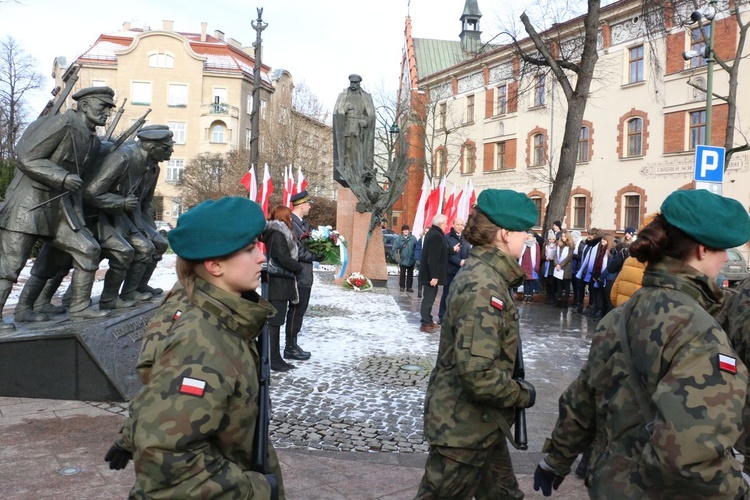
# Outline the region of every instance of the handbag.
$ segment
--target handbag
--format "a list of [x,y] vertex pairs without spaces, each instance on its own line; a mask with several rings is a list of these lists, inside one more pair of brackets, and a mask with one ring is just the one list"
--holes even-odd
[[272,257],[269,257],[267,261],[267,272],[269,276],[288,278],[295,279],[295,274],[282,266]]

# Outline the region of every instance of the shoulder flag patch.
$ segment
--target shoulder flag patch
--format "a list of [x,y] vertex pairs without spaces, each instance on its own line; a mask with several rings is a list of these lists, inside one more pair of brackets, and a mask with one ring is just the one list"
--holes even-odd
[[736,365],[736,358],[723,354],[719,354],[718,357],[719,365],[719,369],[727,372],[732,374],[736,374],[737,370]]
[[501,311],[505,310],[504,309],[504,302],[500,299],[496,297],[493,296],[491,299],[491,305],[495,308]]
[[180,317],[182,315],[182,311],[181,310],[177,310],[172,319],[174,320],[172,321],[177,321]]
[[201,380],[187,377],[183,377],[179,392],[183,394],[194,395],[194,396],[203,397],[205,390],[206,382]]

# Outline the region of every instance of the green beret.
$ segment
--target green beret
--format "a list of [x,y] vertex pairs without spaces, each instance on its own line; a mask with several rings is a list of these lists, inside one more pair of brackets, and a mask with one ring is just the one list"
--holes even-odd
[[538,212],[535,204],[529,197],[522,193],[513,190],[497,189],[486,189],[480,193],[477,199],[477,205],[495,225],[511,231],[525,231],[536,224],[538,219]]
[[661,213],[668,222],[681,230],[699,243],[711,248],[722,249],[735,247],[746,243],[750,237],[750,218],[741,203],[736,200],[718,195],[704,189],[675,191],[667,197],[661,206]]
[[238,197],[225,197],[218,200],[206,200],[180,216],[176,228],[167,233],[171,248],[179,257],[189,260],[205,260],[211,258],[227,256],[252,244],[265,229],[266,223],[264,213],[258,204],[246,198]]

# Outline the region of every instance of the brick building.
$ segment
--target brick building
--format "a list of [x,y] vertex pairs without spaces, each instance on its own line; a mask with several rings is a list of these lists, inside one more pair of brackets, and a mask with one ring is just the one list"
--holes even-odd
[[[599,56],[578,145],[576,172],[563,226],[583,230],[594,226],[622,234],[627,226],[639,227],[645,213],[657,211],[665,197],[674,190],[693,188],[694,146],[706,143],[706,94],[687,84],[688,80],[706,88],[706,63],[700,58],[684,61],[682,52],[700,47],[700,29],[697,24],[683,24],[676,19],[688,19],[693,4],[644,15],[641,1],[623,0],[601,8],[599,35]],[[511,47],[481,44],[479,22],[482,16],[476,0],[467,0],[461,18],[460,40],[452,41],[412,38],[410,17],[406,22],[400,98],[420,119],[408,125],[411,156],[415,159],[405,194],[394,208],[393,224],[412,223],[423,176],[428,174],[436,182],[445,175],[449,192],[454,184],[461,189],[469,176],[478,192],[486,188],[507,188],[525,192],[536,202],[543,217],[557,167],[565,120],[566,101],[553,74],[522,72],[522,62]],[[750,207],[750,155],[735,153],[725,174],[723,193]],[[719,2],[715,25],[715,51],[720,58],[731,62],[737,49],[739,30],[735,19],[729,15],[729,4]],[[726,137],[727,103],[714,97],[711,145],[723,146]],[[738,92],[738,116],[734,144],[743,144],[750,129],[750,94]],[[575,39],[580,36],[583,16],[553,27],[562,36],[559,49],[575,50]],[[714,95],[728,95],[729,75],[716,64],[714,68]],[[646,37],[648,23],[661,23],[664,33],[658,38]],[[750,81],[750,66],[743,62],[738,82]],[[744,22],[749,20],[747,5],[739,8]],[[527,38],[519,43],[528,49],[532,42]]]

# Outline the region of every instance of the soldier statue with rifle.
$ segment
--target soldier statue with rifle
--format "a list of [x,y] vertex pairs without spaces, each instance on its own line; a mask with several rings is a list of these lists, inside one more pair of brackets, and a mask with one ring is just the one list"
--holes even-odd
[[[71,317],[81,319],[100,317],[108,314],[91,306],[91,291],[99,261],[100,248],[94,237],[84,224],[82,186],[88,172],[100,153],[101,142],[96,133],[96,126],[104,126],[115,104],[113,100],[114,92],[110,87],[92,87],[84,89],[71,96],[77,103],[77,108],[39,118],[28,127],[16,146],[17,172],[9,187],[7,201],[0,211],[0,311],[4,305],[37,240],[44,239],[54,248],[70,255],[76,272],[72,282]],[[13,323],[0,323],[0,330],[14,329]],[[65,99],[65,92],[57,102]],[[34,314],[28,310],[24,314]]]

